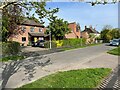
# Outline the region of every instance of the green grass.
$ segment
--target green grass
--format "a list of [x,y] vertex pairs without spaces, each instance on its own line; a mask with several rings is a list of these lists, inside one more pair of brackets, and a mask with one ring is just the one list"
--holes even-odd
[[80,48],[84,48],[90,46],[94,46],[102,44],[100,43],[96,44],[91,44],[84,46],[80,46],[68,47],[63,48],[65,47],[61,48],[64,50],[68,50]]
[[0,58],[0,62],[6,62],[10,60],[21,60],[25,58],[26,57],[22,56],[14,55],[16,56],[11,56]]
[[16,89],[17,90],[24,90],[26,88],[94,88],[98,87],[104,78],[108,76],[111,72],[111,69],[107,68],[97,68],[93,69],[86,69],[74,70],[62,72],[58,72],[54,74],[50,75],[49,75],[38,80],[32,83],[28,84]]
[[108,51],[107,53],[120,56],[120,46],[116,48]]

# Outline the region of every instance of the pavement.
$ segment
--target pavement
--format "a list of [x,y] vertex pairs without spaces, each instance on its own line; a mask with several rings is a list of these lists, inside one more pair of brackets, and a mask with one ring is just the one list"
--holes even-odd
[[[32,57],[30,57],[24,60],[24,63],[20,64],[22,62],[15,62],[10,64],[6,70],[9,75],[6,75],[7,79],[3,81],[6,83],[5,84],[5,88],[16,88],[21,86],[32,82],[47,75],[60,71],[64,71],[78,69],[95,68],[112,68],[113,71],[118,65],[118,56],[112,55],[106,53],[107,51],[112,49],[115,47],[107,46],[104,44],[100,44],[102,45],[92,46],[84,48],[77,49],[65,51],[64,52],[60,52],[44,55],[42,57],[40,56],[33,60]],[[42,66],[44,65],[39,65],[41,61],[47,61],[45,60],[50,60],[50,64]]]

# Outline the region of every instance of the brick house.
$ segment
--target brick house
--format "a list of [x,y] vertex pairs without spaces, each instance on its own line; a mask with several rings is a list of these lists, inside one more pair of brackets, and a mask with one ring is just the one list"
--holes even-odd
[[18,29],[19,33],[18,35],[14,35],[10,36],[10,38],[8,40],[16,41],[20,43],[20,44],[24,44],[24,46],[26,46],[31,43],[34,42],[35,42],[39,39],[40,40],[44,40],[47,35],[44,34],[45,30],[46,30],[44,26],[39,23],[37,23],[33,20],[26,20],[24,23],[18,26],[20,28],[19,31]]
[[[87,26],[85,26],[85,28],[81,33],[82,38],[85,38],[88,44],[89,43],[94,42],[96,37],[99,37],[100,35],[100,33],[99,32],[94,29],[96,28],[93,29],[91,25],[88,29]],[[95,36],[91,38],[91,35],[93,35]]]
[[65,38],[69,39],[72,38],[80,38],[80,31],[77,27],[77,25],[74,21],[73,23],[69,23],[68,27],[71,29],[71,33],[67,34],[65,34]]

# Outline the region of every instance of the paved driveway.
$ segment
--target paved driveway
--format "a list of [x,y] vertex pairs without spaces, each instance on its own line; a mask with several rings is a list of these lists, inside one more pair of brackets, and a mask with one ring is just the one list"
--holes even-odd
[[[18,71],[15,71],[17,66],[21,66],[19,63],[12,63],[10,67],[11,68],[8,68],[7,72],[12,72],[12,75],[9,75],[9,77],[7,81],[6,88],[15,88],[23,85],[34,81],[40,78],[55,72],[60,71],[75,69],[88,68],[108,67],[114,69],[118,64],[118,57],[116,56],[107,54],[106,52],[115,47],[106,46],[103,44],[101,45],[88,47],[74,50],[72,50],[61,52],[50,54],[44,55],[44,57],[42,58],[41,57],[34,59],[29,59],[24,60],[24,62]],[[45,66],[44,67],[39,65],[41,61],[41,60],[44,61],[47,59],[50,59],[52,63],[52,64]]]
[[49,50],[45,48],[37,47],[27,46],[21,49],[23,50],[21,51],[26,52],[33,52],[38,51]]

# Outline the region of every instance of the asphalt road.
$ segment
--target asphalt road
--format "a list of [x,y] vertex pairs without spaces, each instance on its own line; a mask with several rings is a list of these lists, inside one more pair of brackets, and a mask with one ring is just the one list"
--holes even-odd
[[[38,63],[33,60],[26,62],[24,63],[27,64],[28,64],[31,69],[34,64],[36,65],[33,68],[33,70],[34,68],[36,73],[32,74],[33,76],[30,81],[29,79],[28,79],[25,73],[26,73],[24,69],[24,67],[23,67],[17,72],[15,72],[15,74],[11,76],[10,77],[8,80],[6,87],[9,88],[13,88],[18,87],[25,84],[44,76],[48,75],[52,73],[54,73],[54,71],[63,70],[63,69],[66,70],[66,67],[70,66],[72,70],[73,69],[75,68],[70,65],[77,66],[77,64],[80,64],[78,68],[81,68],[82,64],[82,63],[86,63],[86,65],[95,66],[94,62],[98,64],[101,64],[99,63],[100,61],[101,63],[102,64],[107,63],[107,64],[105,64],[105,68],[107,65],[109,63],[107,62],[110,62],[110,65],[108,66],[112,66],[117,64],[117,60],[114,64],[113,61],[116,60],[116,57],[112,56],[114,55],[110,56],[108,54],[107,58],[109,61],[105,61],[106,57],[105,52],[107,52],[107,51],[112,49],[116,47],[108,46],[104,45],[106,44],[102,44],[100,45],[92,46],[84,48],[77,49],[65,51],[63,52],[59,52],[50,54],[46,54],[47,58],[51,58],[50,59],[52,63],[53,64],[43,67],[45,68],[37,67],[36,64]],[[91,60],[92,63],[87,63]],[[103,58],[103,60],[100,59]],[[110,58],[111,60],[111,61],[109,60]],[[11,69],[13,67],[12,65]],[[12,70],[10,69],[9,69],[10,71]],[[95,59],[98,58],[97,60]]]
[[84,48],[77,49],[73,50],[63,51],[65,52],[60,52],[52,54],[46,55],[49,57],[50,57],[53,62],[61,62],[62,63],[67,61],[67,63],[73,62],[74,60],[74,62],[81,61],[87,59],[96,57],[103,53],[107,52],[107,51],[112,49],[116,47],[110,46],[106,46],[105,44],[101,44],[101,45],[92,46]]

